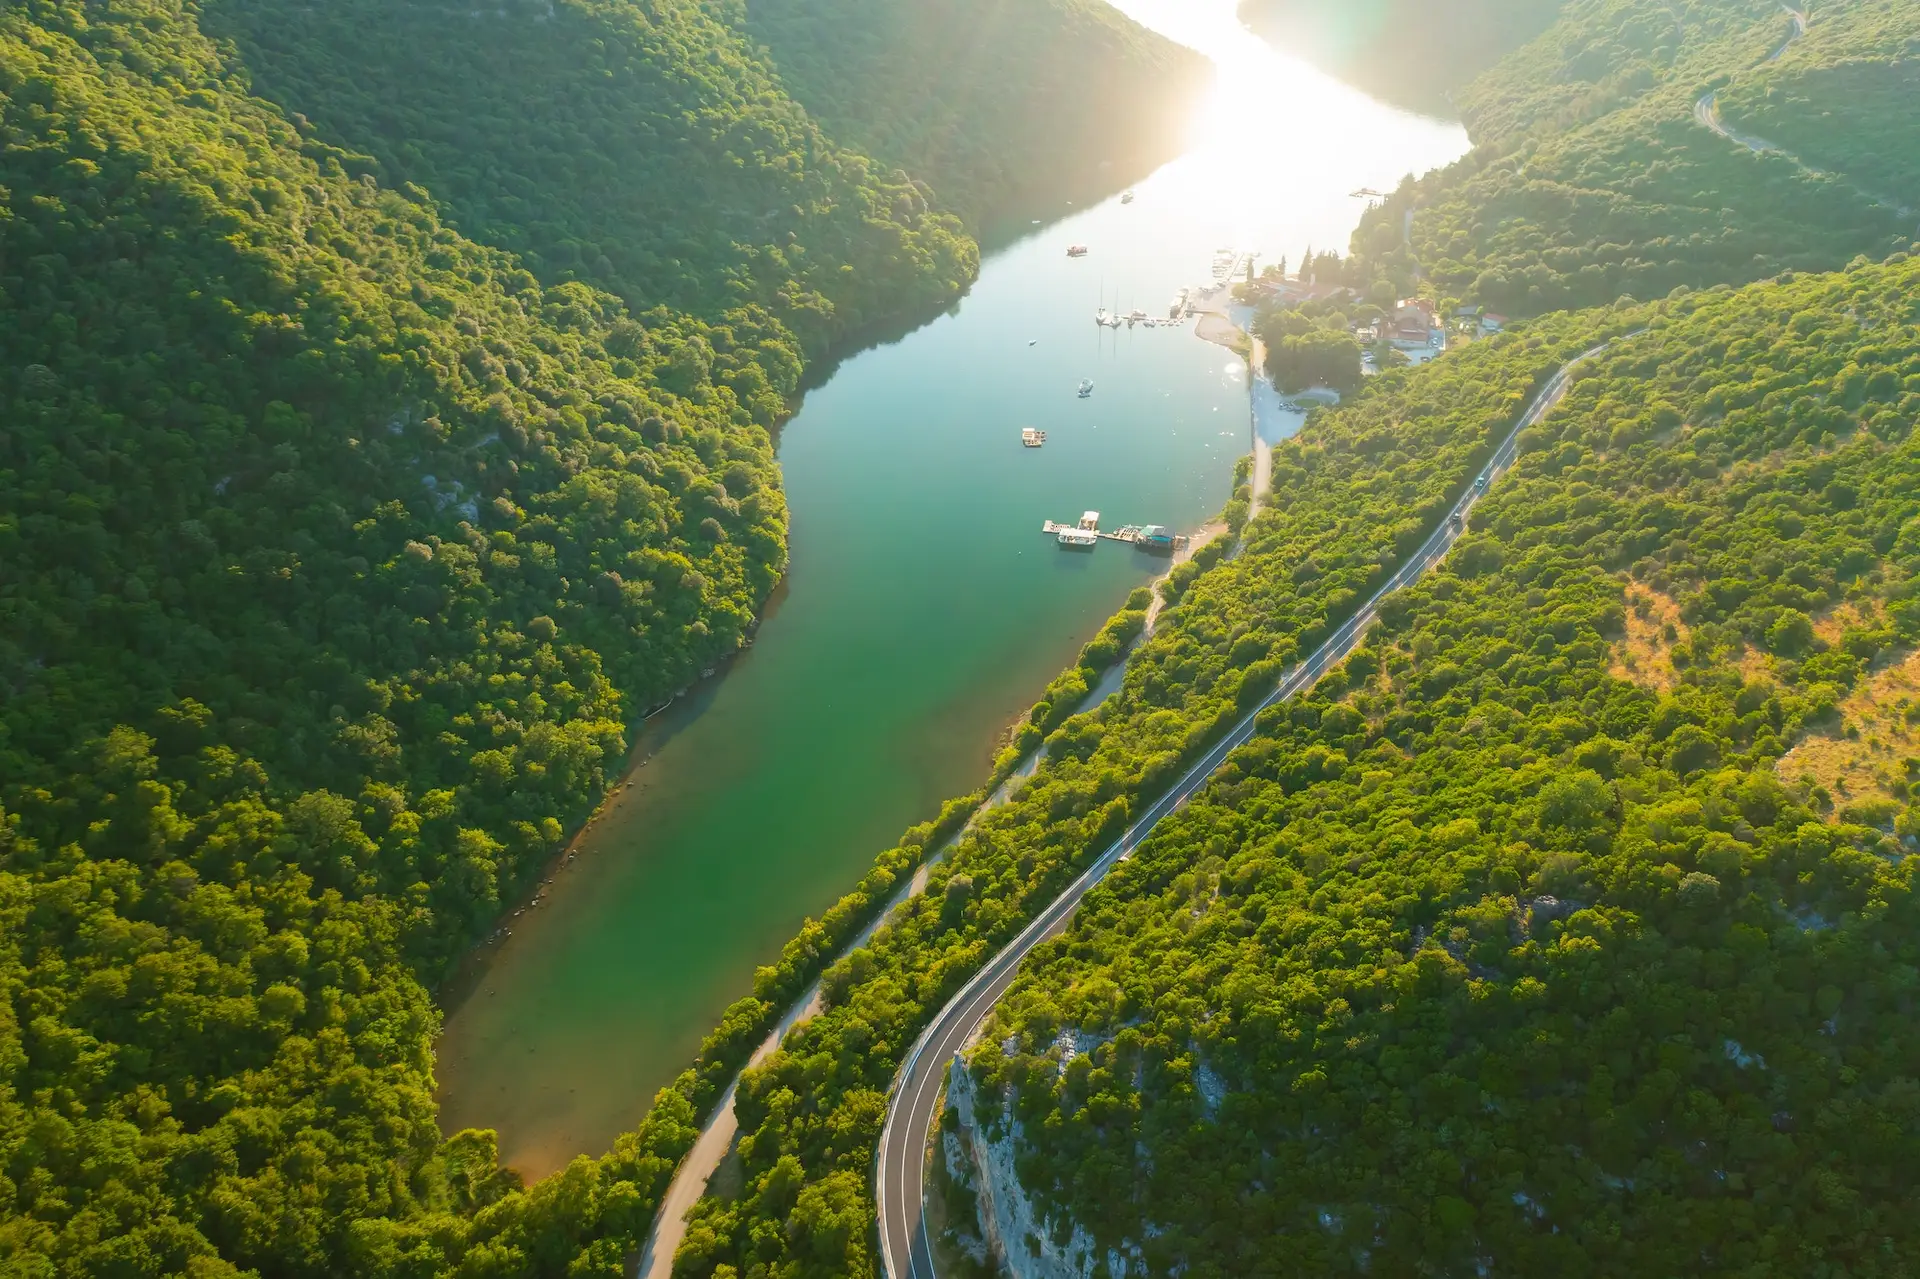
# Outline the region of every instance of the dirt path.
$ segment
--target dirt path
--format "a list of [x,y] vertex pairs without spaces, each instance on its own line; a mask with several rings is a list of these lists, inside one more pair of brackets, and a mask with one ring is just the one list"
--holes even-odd
[[[1262,508],[1270,489],[1272,465],[1272,446],[1261,437],[1256,414],[1252,420],[1253,469],[1250,478],[1250,495],[1247,525],[1251,524]],[[1250,379],[1255,382],[1265,379],[1266,351],[1263,341],[1256,336],[1251,339],[1252,351],[1249,363]],[[1250,388],[1250,410],[1258,390],[1256,385]]]

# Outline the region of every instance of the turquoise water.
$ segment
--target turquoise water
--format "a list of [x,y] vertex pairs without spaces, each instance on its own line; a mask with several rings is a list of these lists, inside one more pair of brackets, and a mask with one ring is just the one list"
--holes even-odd
[[[497,1127],[506,1161],[533,1175],[606,1148],[687,1061],[723,1006],[750,990],[753,967],[771,960],[804,916],[825,910],[904,829],[980,783],[1003,732],[1125,596],[1165,565],[1111,542],[1091,554],[1061,553],[1038,527],[1098,509],[1104,526],[1155,522],[1193,530],[1225,504],[1235,461],[1252,446],[1246,368],[1240,358],[1182,328],[1098,330],[1091,319],[1099,304],[1163,315],[1178,288],[1207,280],[1215,249],[1228,246],[1297,254],[1307,243],[1342,244],[1361,208],[1346,192],[1451,158],[1465,148],[1459,129],[1392,111],[1267,52],[1268,70],[1363,131],[1345,146],[1297,148],[1282,182],[1220,130],[1219,102],[1196,115],[1195,149],[1138,186],[1136,199],[1068,213],[984,261],[979,282],[951,315],[842,363],[783,429],[778,447],[792,516],[790,575],[752,650],[650,726],[635,755],[647,759],[584,834],[540,906],[520,917],[450,1018],[439,1052],[444,1128]],[[1185,5],[1143,15],[1233,67],[1244,31],[1216,23],[1212,49]],[[1021,448],[1022,426],[1047,431],[1044,449]],[[1068,243],[1089,244],[1086,258],[1066,258]]]

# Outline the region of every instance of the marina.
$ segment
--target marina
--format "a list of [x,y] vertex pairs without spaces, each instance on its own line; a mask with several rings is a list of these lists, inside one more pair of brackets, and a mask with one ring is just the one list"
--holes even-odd
[[1124,525],[1111,531],[1099,529],[1100,511],[1085,511],[1077,524],[1066,524],[1051,520],[1043,521],[1042,534],[1053,536],[1062,549],[1077,550],[1092,550],[1102,539],[1130,545],[1147,552],[1172,555],[1187,545],[1190,538],[1159,525]]
[[1168,328],[1181,326],[1207,308],[1222,303],[1218,295],[1227,288],[1235,274],[1249,269],[1256,256],[1222,248],[1212,264],[1213,284],[1183,287],[1170,300],[1164,318],[1137,307],[1122,313],[1117,304],[1111,311],[1102,300],[1094,315],[1096,327],[1116,329],[1124,327]]

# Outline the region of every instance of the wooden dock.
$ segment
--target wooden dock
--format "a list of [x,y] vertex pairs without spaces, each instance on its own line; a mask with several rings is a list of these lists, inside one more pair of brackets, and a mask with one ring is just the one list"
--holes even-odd
[[1101,539],[1132,543],[1136,540],[1137,531],[1130,526],[1124,529],[1111,531],[1093,530],[1082,530],[1080,525],[1061,523],[1046,519],[1042,527],[1043,534],[1056,535],[1064,531],[1092,531]]
[[[1049,520],[1043,521],[1042,531],[1045,535],[1056,536],[1062,532],[1090,531],[1095,533],[1098,538],[1131,545],[1142,545],[1147,539],[1143,526],[1125,525],[1111,531],[1088,527],[1084,520],[1079,524],[1067,524]],[[1188,540],[1185,535],[1174,535],[1173,542],[1176,547],[1185,545]]]

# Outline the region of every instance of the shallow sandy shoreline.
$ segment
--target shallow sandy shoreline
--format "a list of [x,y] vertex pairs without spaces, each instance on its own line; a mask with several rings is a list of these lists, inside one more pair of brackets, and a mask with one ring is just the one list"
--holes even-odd
[[1195,331],[1197,337],[1242,352],[1247,349],[1250,341],[1247,334],[1236,325],[1225,314],[1210,311],[1200,314]]

